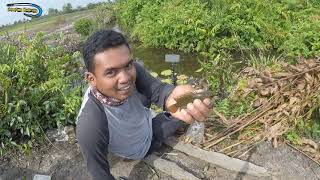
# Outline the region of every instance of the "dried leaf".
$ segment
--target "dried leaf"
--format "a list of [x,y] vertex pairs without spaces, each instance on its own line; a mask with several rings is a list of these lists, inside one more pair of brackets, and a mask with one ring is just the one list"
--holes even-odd
[[280,104],[282,105],[278,106],[277,110],[279,111],[277,112],[282,111],[289,105],[287,103],[283,103],[285,104]]
[[272,141],[273,147],[275,148],[279,147],[278,146],[277,138],[273,138]]
[[268,140],[272,140],[270,139],[275,138],[282,135],[282,134],[286,132],[287,128],[286,126],[285,128],[281,122],[279,122],[269,128],[267,129],[266,136]]
[[300,65],[299,67],[297,66],[289,65],[290,68],[296,71],[301,72],[303,71],[302,67]]
[[249,79],[247,82],[247,87],[251,89],[255,87],[256,83],[257,82],[253,79]]
[[253,89],[247,88],[246,88],[242,90],[245,91],[243,93],[243,97],[245,97],[249,94],[251,94],[249,93],[253,91]]
[[313,60],[305,60],[305,63],[309,66],[307,67],[312,68],[316,66],[318,64]]
[[307,146],[302,149],[304,152],[308,152],[313,154],[317,152],[315,149]]
[[254,101],[253,106],[255,108],[260,106],[261,104],[261,103],[260,99],[258,99]]
[[271,78],[272,76],[271,72],[268,70],[264,70],[263,73],[264,76]]
[[262,75],[260,75],[261,79],[262,79],[263,83],[271,83],[275,80],[273,78]]
[[280,111],[276,114],[274,119],[280,119],[281,114],[282,116],[282,111]]
[[313,83],[313,79],[314,79],[309,73],[305,73],[305,78],[307,82],[312,84]]
[[271,95],[276,93],[278,90],[278,86],[276,84],[268,88]]
[[318,144],[314,142],[314,141],[310,139],[302,138],[301,141],[304,145],[305,144],[312,146],[315,150],[318,150]]
[[[248,113],[239,118],[241,116],[234,118],[243,120],[237,123],[231,123],[235,126],[227,128],[234,129],[238,129],[246,123],[254,119],[248,126],[252,125],[255,131],[261,129],[264,131],[256,133],[259,134],[253,139],[257,140],[264,139],[272,140],[273,145],[276,147],[280,144],[281,136],[290,128],[294,128],[298,122],[305,119],[309,119],[310,114],[310,109],[315,107],[315,102],[318,98],[320,90],[320,63],[304,60],[300,60],[297,65],[290,65],[280,61],[282,72],[273,72],[269,69],[259,72],[255,70],[254,76],[247,76],[246,79],[251,79],[247,81],[247,86],[241,90],[240,95],[246,94],[250,92],[255,95],[255,99],[250,104],[251,107],[261,107],[254,110],[252,114]],[[311,153],[319,152],[319,144],[317,144],[313,141],[303,140],[305,145],[304,151]],[[247,68],[246,72],[254,71],[253,69]],[[240,131],[240,135],[246,133],[241,133],[243,127]],[[268,78],[274,78],[272,80]],[[259,124],[259,127],[255,126]],[[320,153],[318,158],[320,159]],[[276,82],[274,80],[278,79]]]
[[278,83],[277,84],[280,89],[282,89],[282,88],[285,84],[285,82],[283,81],[278,81]]
[[297,86],[298,91],[299,90],[303,90],[305,86],[305,83],[300,81],[298,85]]
[[291,97],[292,95],[292,93],[288,91],[286,92],[284,92],[283,95],[285,97]]
[[285,109],[283,112],[283,114],[287,115],[285,116],[290,116],[289,111],[288,113]]
[[263,82],[261,78],[256,78],[255,81],[257,83],[262,83]]
[[256,74],[256,73],[255,69],[251,67],[248,67],[244,69],[243,72],[247,74],[249,75],[247,76],[250,76]]
[[288,67],[289,65],[287,62],[281,61],[280,64],[282,67]]
[[264,84],[262,83],[257,83],[256,86],[258,88],[262,86]]
[[258,98],[260,99],[256,99],[253,103],[253,107],[258,107],[262,105],[266,105],[268,103],[268,99],[266,98]]
[[292,114],[296,114],[298,111],[299,113],[300,107],[301,106],[294,106],[291,110],[291,111]]
[[311,88],[312,89],[310,85],[308,84],[306,88],[306,95],[309,96],[311,92]]
[[287,77],[292,75],[292,73],[286,72],[280,72],[276,74],[273,76],[279,78]]
[[299,101],[300,99],[296,97],[292,96],[294,97],[290,97],[289,104],[292,105]]
[[265,123],[269,124],[273,121],[273,117],[271,116],[269,116],[269,117],[265,119]]
[[262,96],[267,96],[269,93],[269,89],[262,89],[259,91]]

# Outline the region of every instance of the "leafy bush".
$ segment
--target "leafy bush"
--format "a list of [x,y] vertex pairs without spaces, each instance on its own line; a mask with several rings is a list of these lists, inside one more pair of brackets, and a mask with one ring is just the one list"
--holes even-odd
[[141,10],[149,1],[147,0],[132,0],[128,1],[124,0],[119,0],[116,5],[115,8],[115,9],[117,20],[122,27],[125,31],[131,31],[134,27],[136,24],[138,16]]
[[93,28],[93,21],[89,19],[85,18],[78,20],[74,23],[74,28],[76,32],[83,36],[88,36],[92,30]]
[[16,56],[16,47],[9,44],[5,44],[3,43],[1,44],[0,45],[0,53],[2,57],[0,59],[0,64],[7,64],[14,61],[14,60]]
[[62,47],[50,48],[44,43],[42,34],[38,34],[31,41],[24,37],[19,38],[24,47],[19,50],[13,46],[1,42],[0,49],[1,56],[5,58],[0,63],[0,143],[0,156],[9,148],[15,146],[27,151],[35,139],[42,136],[43,132],[47,129],[57,127],[58,124],[64,125],[68,123],[74,123],[81,100],[79,87],[74,87],[75,81],[79,80],[80,76],[77,70],[80,64],[78,58],[66,53]]
[[132,38],[140,40],[145,46],[159,47],[163,47],[171,49],[178,49],[187,52],[196,52],[203,55],[202,66],[212,88],[217,89],[228,89],[228,85],[234,81],[233,72],[239,69],[233,59],[239,59],[246,60],[248,54],[260,54],[266,56],[273,54],[277,55],[282,54],[283,58],[290,61],[299,55],[308,58],[316,57],[320,55],[320,6],[319,1],[287,0],[283,1],[273,0],[269,1],[265,0],[225,0],[227,1],[213,0],[206,1],[200,0],[119,0],[116,5],[117,21],[126,31],[131,32]]
[[269,1],[263,0],[242,0],[238,1],[232,0],[223,1],[215,0],[206,1],[200,0],[188,0],[184,1],[178,0],[131,0],[125,1],[118,1],[116,8],[118,21],[123,27],[133,33],[133,37],[138,38],[143,43],[148,46],[172,48],[176,48],[184,51],[208,54],[227,52],[260,51],[278,50],[289,54],[310,57],[319,55],[319,35],[320,17],[319,3],[315,1],[289,0],[280,2],[276,0]]
[[115,14],[114,10],[115,10],[112,4],[110,3],[101,3],[95,10],[95,20],[96,24],[102,28],[106,27],[107,25],[115,20]]

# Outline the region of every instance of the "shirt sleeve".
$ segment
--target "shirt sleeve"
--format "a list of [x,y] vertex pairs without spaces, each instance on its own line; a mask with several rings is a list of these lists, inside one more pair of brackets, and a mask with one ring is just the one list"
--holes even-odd
[[96,126],[100,125],[90,122],[90,119],[82,122],[80,118],[77,125],[77,139],[87,167],[88,171],[92,180],[114,180],[115,178],[111,175],[110,170],[109,164],[107,159],[108,149],[108,142],[106,134],[102,129]]
[[138,91],[144,95],[149,99],[158,106],[163,108],[164,111],[165,109],[165,102],[167,98],[170,94],[174,88],[174,86],[172,85],[161,82],[160,80],[155,78],[143,67],[139,64],[135,62],[135,65],[137,73],[136,86]]

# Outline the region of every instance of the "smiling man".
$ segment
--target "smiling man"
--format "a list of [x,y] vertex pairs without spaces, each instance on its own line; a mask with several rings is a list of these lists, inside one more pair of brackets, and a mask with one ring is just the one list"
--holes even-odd
[[[203,101],[197,100],[188,104],[187,109],[180,109],[174,113],[170,113],[166,112],[168,102],[174,101],[175,98],[194,90],[189,86],[179,86],[175,87],[171,85],[163,83],[157,79],[153,78],[142,66],[132,60],[131,51],[130,47],[122,34],[111,30],[100,30],[89,37],[83,48],[83,57],[87,69],[86,78],[89,83],[89,87],[86,92],[79,113],[77,123],[77,138],[88,170],[92,179],[97,180],[114,179],[110,172],[107,156],[109,151],[119,156],[130,159],[141,159],[161,146],[161,142],[166,138],[171,135],[181,126],[182,122],[192,123],[194,119],[203,120],[208,116],[209,109],[211,101],[208,98]],[[153,117],[149,108],[152,102],[163,108],[164,112]]]

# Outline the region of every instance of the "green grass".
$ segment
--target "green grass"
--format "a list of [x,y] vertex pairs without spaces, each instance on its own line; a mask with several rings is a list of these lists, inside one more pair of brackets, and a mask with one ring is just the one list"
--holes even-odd
[[4,35],[7,32],[11,33],[16,32],[21,32],[26,31],[28,32],[33,31],[37,32],[42,31],[48,31],[52,29],[56,29],[57,27],[62,25],[66,23],[67,22],[72,22],[81,17],[83,17],[94,13],[95,9],[90,9],[88,10],[78,11],[71,13],[53,16],[46,16],[30,22],[22,23],[17,24],[4,27],[0,29],[0,35]]

